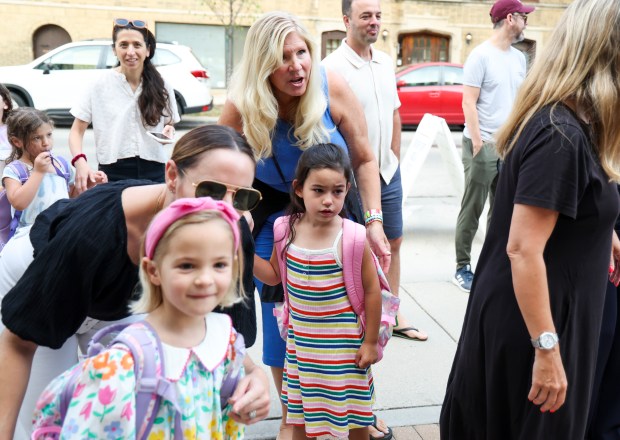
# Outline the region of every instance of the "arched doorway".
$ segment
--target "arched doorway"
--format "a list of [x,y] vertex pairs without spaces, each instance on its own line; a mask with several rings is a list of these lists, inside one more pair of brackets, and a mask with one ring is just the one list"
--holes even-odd
[[72,40],[68,32],[63,28],[59,26],[50,24],[42,26],[35,31],[33,35],[33,55],[35,59],[55,48],[72,41]]

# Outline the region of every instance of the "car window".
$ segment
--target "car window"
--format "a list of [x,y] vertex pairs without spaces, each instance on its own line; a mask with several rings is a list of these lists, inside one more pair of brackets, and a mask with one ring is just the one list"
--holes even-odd
[[176,55],[169,50],[165,49],[157,48],[154,56],[151,61],[156,66],[164,66],[174,64],[181,62],[181,58]]
[[399,80],[404,80],[407,86],[431,86],[439,84],[439,77],[440,71],[439,66],[430,66],[427,67],[416,69],[400,77]]
[[459,67],[449,66],[444,66],[444,85],[463,85],[463,69]]
[[69,48],[58,53],[45,60],[45,61],[37,66],[37,69],[46,70],[73,70],[96,69],[99,61],[101,46],[83,46]]
[[106,46],[105,47],[105,68],[108,69],[115,67],[118,65],[118,60],[112,49],[112,45],[108,45]]

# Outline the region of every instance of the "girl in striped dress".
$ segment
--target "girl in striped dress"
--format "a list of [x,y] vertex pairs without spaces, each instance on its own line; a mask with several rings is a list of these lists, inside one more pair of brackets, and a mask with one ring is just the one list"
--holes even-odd
[[378,278],[369,246],[365,246],[362,269],[365,298],[366,332],[362,330],[360,320],[351,307],[344,284],[341,243],[345,196],[349,188],[352,174],[348,154],[341,148],[332,144],[321,144],[308,148],[300,157],[292,187],[288,237],[283,255],[279,255],[275,247],[269,262],[255,256],[254,274],[264,283],[274,285],[281,282],[278,258],[286,262],[286,277],[285,291],[290,309],[285,363],[281,399],[288,408],[287,423],[294,425],[294,439],[326,435],[368,440],[368,427],[373,423],[372,404],[374,400],[373,380],[370,365],[377,361],[377,343],[381,310],[381,296]]

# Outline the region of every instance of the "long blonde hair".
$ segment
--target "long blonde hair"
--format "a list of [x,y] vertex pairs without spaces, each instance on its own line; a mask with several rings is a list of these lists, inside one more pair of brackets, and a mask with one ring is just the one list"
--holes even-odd
[[299,99],[291,118],[297,147],[304,149],[314,144],[327,141],[329,137],[322,118],[327,106],[327,102],[321,87],[320,69],[317,51],[310,35],[294,16],[288,13],[275,11],[265,14],[252,25],[247,35],[244,48],[244,54],[232,77],[229,97],[241,115],[244,135],[259,157],[270,157],[272,152],[271,134],[275,127],[278,118],[279,106],[273,92],[269,77],[283,62],[283,50],[285,38],[291,33],[296,33],[306,42],[312,62],[312,66],[306,91]]
[[540,109],[549,105],[554,107],[561,103],[574,103],[577,110],[589,119],[594,137],[593,144],[604,170],[612,180],[620,181],[620,124],[617,119],[620,111],[620,0],[575,0],[565,11],[544,50],[538,57],[522,85],[509,118],[497,133],[497,146],[500,156],[505,157],[512,149],[525,126]]

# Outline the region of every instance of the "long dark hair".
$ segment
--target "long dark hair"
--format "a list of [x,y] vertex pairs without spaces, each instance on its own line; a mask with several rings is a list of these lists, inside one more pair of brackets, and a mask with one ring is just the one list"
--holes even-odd
[[6,123],[6,121],[8,117],[10,112],[13,108],[12,97],[10,92],[4,85],[0,84],[0,96],[4,102],[5,105],[7,105],[7,109],[4,110],[1,123]]
[[[342,172],[346,180],[347,184],[350,183],[353,174],[349,157],[346,151],[342,148],[332,143],[322,143],[310,147],[303,152],[298,161],[295,174],[295,181],[290,191],[290,195],[291,201],[287,209],[287,213],[289,216],[289,226],[288,243],[284,248],[282,257],[284,258],[289,244],[295,239],[295,231],[294,224],[306,211],[305,205],[302,198],[296,194],[296,190],[301,190],[311,170],[330,169]],[[344,205],[342,211],[338,214],[345,219],[348,215]]]
[[144,125],[154,126],[158,124],[162,115],[172,119],[172,111],[170,105],[170,99],[175,99],[174,96],[170,97],[164,85],[163,79],[151,61],[156,51],[156,40],[153,34],[146,28],[136,28],[130,23],[125,26],[121,26],[115,25],[113,29],[113,46],[115,46],[118,32],[122,30],[133,30],[142,34],[146,45],[150,52],[148,57],[144,61],[142,76],[142,91],[138,100],[138,104]]

